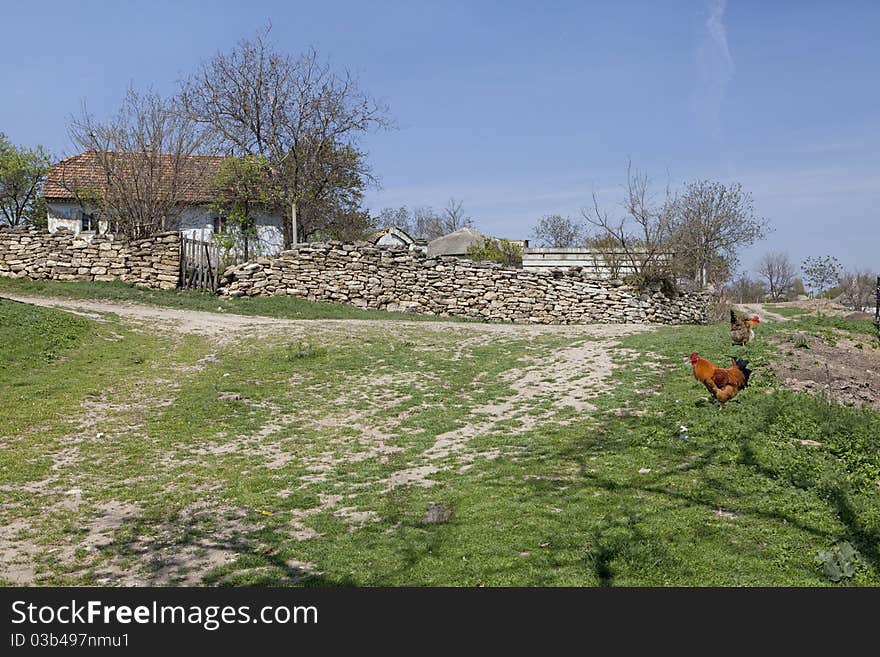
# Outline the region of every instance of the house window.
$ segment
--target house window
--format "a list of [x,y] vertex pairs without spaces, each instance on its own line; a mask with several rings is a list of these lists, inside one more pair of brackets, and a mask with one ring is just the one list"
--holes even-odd
[[213,229],[214,233],[223,233],[227,232],[227,221],[225,217],[215,217],[213,220]]
[[81,213],[81,231],[85,232],[89,232],[97,230],[97,221],[94,214]]

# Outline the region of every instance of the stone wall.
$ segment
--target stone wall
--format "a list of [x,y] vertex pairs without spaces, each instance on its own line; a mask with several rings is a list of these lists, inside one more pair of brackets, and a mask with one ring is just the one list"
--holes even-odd
[[221,281],[221,294],[237,297],[244,296],[292,295],[311,300],[346,303],[364,308],[531,323],[561,324],[566,323],[704,323],[707,319],[707,295],[694,293],[667,297],[658,289],[641,292],[618,281],[599,280],[577,269],[546,271],[531,271],[503,267],[493,263],[477,263],[452,257],[432,257],[402,248],[327,243],[303,245],[272,258],[263,258],[227,269]]
[[44,230],[18,228],[14,229],[0,229],[0,276],[36,279],[69,280],[125,281],[141,287],[173,289],[177,286],[179,271],[179,237],[177,233],[164,233],[150,238],[132,241],[114,238],[109,235],[93,235],[89,241],[66,230],[50,233]]

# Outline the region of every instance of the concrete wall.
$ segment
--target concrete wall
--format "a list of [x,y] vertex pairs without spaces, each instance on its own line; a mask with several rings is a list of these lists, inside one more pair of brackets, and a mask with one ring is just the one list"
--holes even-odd
[[167,233],[136,241],[117,239],[107,235],[91,235],[89,241],[71,231],[61,230],[51,233],[37,229],[18,228],[14,229],[0,229],[0,276],[32,279],[69,280],[125,281],[142,287],[172,289],[176,287],[179,274],[179,237],[177,233]]
[[[549,270],[555,268],[563,269],[574,267],[580,267],[586,270],[595,277],[608,279],[613,278],[621,278],[634,273],[634,269],[623,253],[618,254],[615,258],[617,266],[612,268],[601,251],[586,247],[569,248],[541,247],[539,248],[523,248],[523,268],[529,270]],[[672,254],[661,254],[661,259],[671,260]]]
[[658,289],[639,291],[618,281],[603,280],[574,269],[552,272],[506,268],[494,263],[478,263],[447,256],[431,258],[403,247],[356,246],[338,243],[298,245],[274,258],[265,258],[229,268],[222,276],[220,294],[232,296],[291,295],[311,300],[338,302],[365,308],[532,323],[564,324],[569,323],[704,323],[707,319],[707,295],[694,293],[668,297]]

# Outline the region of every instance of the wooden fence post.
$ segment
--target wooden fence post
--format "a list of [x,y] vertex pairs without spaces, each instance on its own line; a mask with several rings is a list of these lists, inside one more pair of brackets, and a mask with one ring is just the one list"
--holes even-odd
[[238,264],[239,260],[235,258],[232,263],[224,261],[221,247],[215,243],[187,237],[181,234],[180,241],[180,262],[179,289],[195,289],[210,290],[216,292],[219,288],[221,273],[221,268],[233,264]]
[[877,282],[876,293],[876,301],[875,318],[874,323],[879,335],[880,333],[880,276],[878,274],[876,284]]

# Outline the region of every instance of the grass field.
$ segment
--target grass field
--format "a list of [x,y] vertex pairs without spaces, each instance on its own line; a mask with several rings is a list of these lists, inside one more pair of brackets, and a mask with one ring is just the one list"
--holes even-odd
[[[298,323],[281,330],[220,341],[104,315],[92,318],[0,300],[0,476],[2,577],[6,583],[68,584],[355,585],[648,585],[879,585],[880,573],[880,413],[829,404],[811,395],[782,390],[770,371],[773,361],[785,356],[769,342],[789,332],[827,330],[824,319],[795,317],[784,324],[762,324],[756,344],[731,348],[724,325],[619,332],[435,323]],[[694,350],[720,363],[745,352],[755,370],[753,384],[721,413],[692,378],[685,358]],[[44,285],[26,293],[112,298],[118,287]],[[146,292],[156,305],[175,297]],[[320,316],[325,303],[305,311]]]

